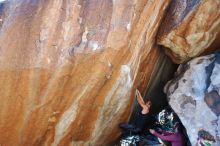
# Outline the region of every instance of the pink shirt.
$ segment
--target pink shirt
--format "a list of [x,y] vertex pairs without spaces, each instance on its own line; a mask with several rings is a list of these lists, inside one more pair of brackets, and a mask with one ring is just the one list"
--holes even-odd
[[165,140],[171,142],[172,146],[185,146],[185,144],[183,136],[180,132],[172,134],[166,135],[162,135],[158,133],[155,131],[153,134],[163,140]]

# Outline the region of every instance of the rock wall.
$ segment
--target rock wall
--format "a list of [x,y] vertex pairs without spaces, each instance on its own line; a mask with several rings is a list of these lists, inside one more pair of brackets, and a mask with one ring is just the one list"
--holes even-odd
[[171,57],[174,62],[178,63],[182,63],[187,61],[194,57],[198,56],[206,50],[210,52],[210,50],[219,49],[218,46],[214,45],[210,48],[209,47],[212,43],[216,44],[220,38],[218,34],[220,33],[220,0],[172,0],[166,16],[161,26],[160,31],[158,35],[158,43],[166,47],[165,52]]
[[196,58],[185,64],[180,65],[173,80],[169,81],[166,85],[164,89],[168,97],[169,103],[178,115],[186,129],[190,140],[193,146],[195,146],[199,137],[199,132],[205,130],[206,135],[210,135],[205,138],[214,137],[216,142],[211,146],[220,146],[220,118],[219,120],[220,111],[220,53],[217,53],[206,56]]
[[[172,79],[173,75],[177,68],[177,65],[173,63],[172,62],[168,57],[168,56],[163,53],[159,53],[160,57],[156,60],[150,56],[145,59],[147,60],[143,62],[140,67],[140,70],[138,74],[136,79],[135,84],[137,83],[137,88],[144,94],[142,94],[144,99],[146,100],[150,100],[152,103],[151,110],[151,114],[158,114],[160,111],[168,106],[166,95],[163,91],[163,89],[166,83],[171,79]],[[134,123],[141,109],[137,101],[138,100],[134,100],[129,123]],[[156,61],[157,62],[153,65],[154,67],[153,71],[150,76],[146,75],[145,72],[150,70],[149,69],[149,62],[150,64],[154,62]]]
[[2,10],[0,15],[1,19],[0,32],[0,96],[0,145],[7,146],[39,146],[43,145],[58,146],[66,146],[70,145],[77,146],[83,145],[88,146],[104,146],[109,144],[116,139],[119,135],[118,123],[128,120],[133,100],[133,89],[137,87],[143,92],[148,85],[153,73],[160,69],[159,63],[167,60],[163,56],[155,43],[155,37],[162,18],[170,0],[156,0],[152,1],[140,0],[90,0],[86,1],[82,0],[11,0],[1,5]]

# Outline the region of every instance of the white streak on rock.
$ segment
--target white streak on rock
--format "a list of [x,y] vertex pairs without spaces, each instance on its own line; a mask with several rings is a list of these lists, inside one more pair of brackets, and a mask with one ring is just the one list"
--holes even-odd
[[111,69],[112,65],[111,62],[108,60],[108,65]]
[[[126,65],[122,65],[121,68],[120,74],[114,85],[105,98],[104,104],[98,117],[101,117],[97,120],[96,124],[95,129],[93,132],[92,137],[90,142],[91,146],[93,143],[97,143],[97,139],[98,141],[108,130],[108,128],[115,124],[117,123],[117,119],[115,119],[115,115],[117,114],[117,115],[121,112],[123,112],[126,107],[127,103],[129,100],[130,94],[133,84],[133,82],[131,76],[131,70],[130,66]],[[114,108],[111,107],[114,106]],[[113,97],[114,95],[114,99]]]
[[50,63],[51,61],[48,57],[47,59],[47,63]]
[[88,45],[90,49],[91,47],[93,51],[95,51],[101,48],[98,42],[96,41],[90,41]]
[[98,49],[99,47],[97,43],[95,43],[92,45],[93,51],[94,51]]
[[52,146],[57,146],[62,138],[65,136],[67,130],[73,121],[75,120],[76,116],[77,113],[76,113],[78,106],[79,101],[83,95],[87,92],[88,86],[88,85],[82,90],[80,95],[75,99],[73,103],[68,110],[65,111],[57,124],[56,128],[55,129],[55,133],[54,140],[52,144]]
[[112,0],[114,6],[116,0]]
[[88,40],[87,39],[88,31],[87,27],[86,27],[84,32],[82,36],[82,43],[86,43]]
[[129,22],[126,27],[129,32],[131,29],[131,22]]
[[78,20],[79,24],[83,23],[82,22],[82,17],[79,17]]

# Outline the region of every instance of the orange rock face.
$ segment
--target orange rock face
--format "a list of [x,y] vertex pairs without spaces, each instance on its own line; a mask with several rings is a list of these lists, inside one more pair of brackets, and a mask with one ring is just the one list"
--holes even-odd
[[[207,49],[208,52],[207,47],[209,50],[220,49],[216,47],[220,45],[218,34],[220,31],[220,0],[180,0],[182,1],[176,0],[172,1],[165,19],[161,26],[158,41],[158,43],[167,47],[166,52],[172,59],[175,63],[181,63],[186,61],[194,57],[199,55]],[[210,45],[212,45],[212,48],[209,48]],[[215,46],[211,44],[214,42]]]
[[142,92],[147,86],[150,78],[158,65],[158,60],[162,61],[161,53],[155,43],[155,37],[162,18],[170,0],[156,0],[152,1],[140,0],[88,0],[90,1],[78,0],[67,1],[59,0],[20,0],[18,1],[11,1],[4,4],[4,11],[0,14],[2,21],[0,28],[0,132],[0,145],[5,146],[66,146],[71,145],[78,146],[82,145],[99,146],[104,146],[109,144],[116,139],[119,135],[118,123],[127,120],[129,116],[133,99],[133,89],[140,85]]

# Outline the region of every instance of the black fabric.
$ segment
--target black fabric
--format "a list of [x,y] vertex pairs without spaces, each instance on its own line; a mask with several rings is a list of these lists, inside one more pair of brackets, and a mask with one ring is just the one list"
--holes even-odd
[[151,115],[152,114],[143,114],[140,112],[139,112],[137,117],[136,118],[134,122],[134,124],[138,129],[142,129],[140,131],[141,136],[140,140],[141,138],[141,143],[143,143],[139,146],[168,146],[170,145],[169,142],[165,142],[162,140],[160,141],[163,141],[163,145],[161,142],[159,142],[157,137],[153,135],[149,132],[149,129],[157,129],[158,127],[158,125],[154,123],[156,123],[156,117]]
[[[158,139],[157,137],[153,135],[149,132],[149,128],[153,128],[155,125],[156,117],[153,116],[149,114],[143,114],[140,112],[139,112],[136,117],[134,121],[128,124],[124,123],[120,124],[119,127],[124,130],[123,131],[122,136],[120,142],[121,144],[125,142],[131,144],[130,141],[135,141],[138,146],[164,146]],[[136,139],[132,137],[134,137],[138,136],[139,138],[136,142]],[[139,132],[134,132],[137,131]]]
[[134,122],[134,125],[138,128],[143,132],[145,130],[149,128],[153,125],[154,125],[155,121],[155,117],[151,116],[153,115],[147,114],[143,114],[140,112],[139,112],[137,117]]
[[139,113],[137,118],[136,119],[134,125],[135,123],[136,127],[140,128],[142,130],[145,128],[146,124],[147,123],[150,116],[147,114],[145,114]]

